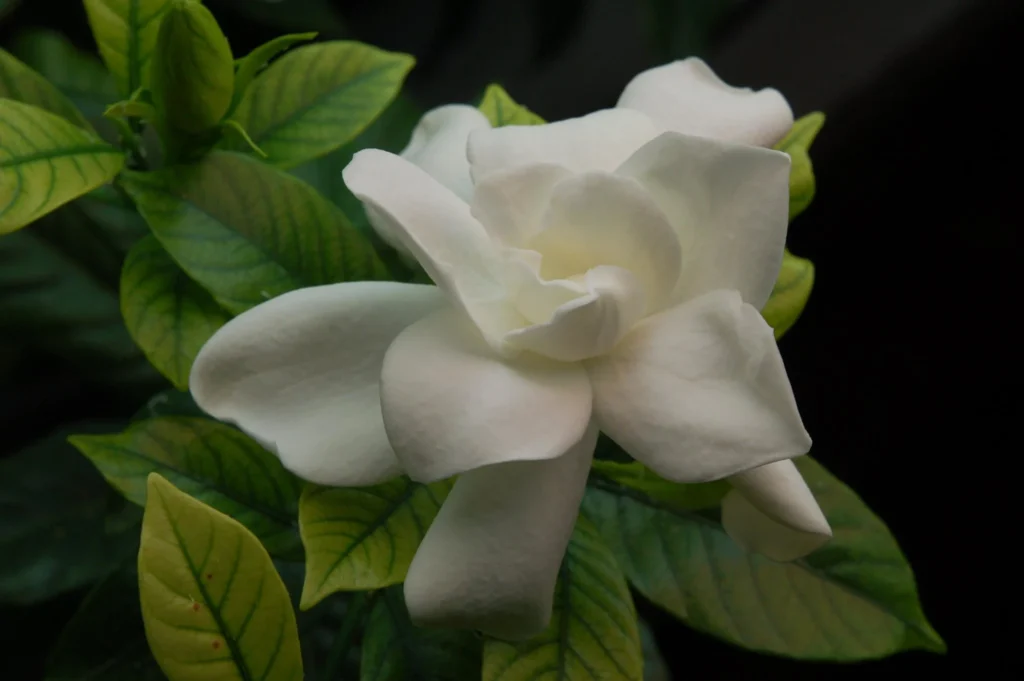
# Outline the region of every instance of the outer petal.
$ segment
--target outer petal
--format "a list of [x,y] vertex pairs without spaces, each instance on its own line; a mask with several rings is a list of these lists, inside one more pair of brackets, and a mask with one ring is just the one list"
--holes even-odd
[[379,375],[387,347],[404,328],[445,304],[444,296],[435,287],[387,282],[358,282],[307,288],[279,296],[240,315],[219,330],[202,349],[193,364],[189,388],[200,407],[217,418],[234,423],[279,455],[284,465],[302,478],[321,484],[355,486],[375,484],[401,473],[385,432],[379,400]]
[[485,230],[470,213],[468,204],[415,165],[393,154],[375,149],[359,151],[343,172],[345,182],[353,193],[363,201],[368,214],[399,240],[444,292],[469,315],[487,337],[492,338],[522,324],[522,318],[503,302],[506,298],[499,252]]
[[681,482],[710,481],[806,453],[810,447],[772,331],[753,307],[743,303],[735,291],[716,291],[645,320],[608,355],[589,363],[594,393],[594,413],[600,427],[626,451],[664,477]]
[[477,131],[470,135],[468,151],[472,177],[478,183],[492,172],[541,163],[561,165],[575,172],[595,170],[613,171],[638,148],[662,131],[643,113],[626,109],[610,109],[595,112],[582,117],[538,126],[510,126],[484,131]]
[[715,289],[736,289],[746,301],[759,310],[768,299],[780,269],[788,226],[788,207],[790,158],[786,153],[667,132],[640,149],[617,170],[618,174],[638,179],[650,193],[679,233],[684,252],[683,275],[679,280],[677,295],[681,301]]
[[793,113],[784,97],[776,89],[754,90],[726,85],[700,58],[692,57],[642,72],[627,85],[618,102],[618,107],[642,111],[666,129],[686,134],[766,147],[774,145],[790,130],[794,122]]
[[786,460],[766,465],[730,477],[729,481],[735,488],[728,493],[722,503],[722,519],[725,529],[740,546],[779,561],[794,560],[810,553],[826,543],[832,535],[831,529],[813,495],[792,461]]
[[492,128],[489,121],[476,107],[464,105],[447,105],[433,109],[424,115],[413,131],[410,142],[400,155],[418,166],[465,201],[469,201],[473,194],[473,187],[467,155],[467,145],[470,132]]
[[510,361],[497,357],[458,314],[446,310],[415,323],[398,336],[386,354],[381,375],[381,400],[388,437],[406,472],[415,480],[430,482],[492,464],[514,461],[551,459],[559,456],[581,438],[591,417],[591,391],[586,372],[581,365],[557,363],[537,357]]
[[572,172],[561,166],[547,163],[524,166],[492,173],[477,183],[471,206],[471,212],[485,227],[492,237],[509,247],[522,247],[542,228],[542,219],[550,201],[555,187],[560,181],[571,176]]
[[591,426],[580,441],[560,457],[547,461],[506,463],[478,469],[460,477],[426,535],[411,564],[405,584],[405,595],[412,620],[418,624],[476,629],[495,637],[514,640],[526,639],[542,631],[549,624],[558,572],[575,523],[598,433]]

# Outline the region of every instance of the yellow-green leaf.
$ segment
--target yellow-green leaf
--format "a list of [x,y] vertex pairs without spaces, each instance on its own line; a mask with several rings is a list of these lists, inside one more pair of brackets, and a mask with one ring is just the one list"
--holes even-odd
[[298,43],[313,40],[317,35],[316,31],[307,33],[283,35],[271,40],[256,48],[245,57],[239,60],[234,80],[234,92],[230,112],[234,110],[240,102],[258,72],[270,61],[279,54],[289,49]]
[[17,230],[68,202],[111,180],[122,169],[124,160],[121,152],[88,132],[60,117],[33,106],[7,99],[0,99],[0,235]]
[[133,247],[125,260],[120,287],[121,309],[128,331],[153,365],[179,389],[186,390],[192,364],[199,350],[212,335],[232,317],[201,286],[189,278],[170,257],[154,237],[147,236]]
[[295,615],[286,589],[269,556],[257,538],[240,523],[176,489],[171,483],[155,473],[149,475],[138,563],[141,606],[148,641],[155,658],[170,681],[300,681],[304,676]]
[[132,197],[160,243],[191,278],[201,284],[226,309],[237,314],[282,293],[304,287],[355,280],[386,279],[389,275],[367,239],[353,227],[342,212],[301,180],[246,155],[215,150],[196,164],[147,173],[125,172],[120,181]]
[[0,49],[0,99],[10,99],[34,106],[50,112],[87,131],[93,131],[92,127],[81,112],[53,85],[43,76],[4,50]]
[[407,681],[412,678],[421,681],[475,681],[480,678],[481,660],[481,641],[473,632],[465,630],[416,627],[411,623],[400,585],[378,592],[363,635],[360,668],[360,681]]
[[766,321],[774,330],[775,339],[781,338],[795,323],[807,304],[814,282],[814,264],[809,260],[795,256],[787,250],[784,255],[779,275],[772,292],[771,296],[761,312]]
[[303,46],[288,53],[273,63],[249,87],[233,116],[249,134],[255,144],[268,155],[268,162],[280,167],[292,167],[326,154],[342,146],[362,132],[394,100],[415,60],[409,55],[388,52],[356,42],[336,41]]
[[543,119],[524,106],[516,103],[500,85],[491,84],[486,90],[478,108],[488,119],[494,127],[501,127],[511,125],[536,125],[546,123]]
[[72,436],[69,441],[88,457],[110,483],[132,502],[142,505],[146,504],[146,480],[150,473],[158,472],[189,494],[238,520],[256,534],[271,553],[283,558],[301,559],[302,553],[297,530],[297,506],[301,483],[281,466],[276,458],[238,430],[210,419],[182,416],[165,416],[136,422],[121,434]]
[[308,486],[303,492],[299,506],[299,524],[307,559],[307,570],[300,607],[308,609],[330,594],[342,590],[378,589],[403,581],[415,552],[450,489],[450,482],[444,481],[425,486],[403,477],[373,487],[355,488],[331,488]]
[[141,87],[148,86],[150,81],[149,65],[156,45],[161,18],[173,0],[84,0],[89,22],[101,55],[117,82],[121,95],[128,96]]
[[834,535],[828,544],[804,559],[782,564],[740,549],[727,535],[716,512],[685,510],[605,480],[592,479],[583,503],[584,514],[596,523],[633,587],[650,600],[697,628],[748,649],[804,659],[847,661],[880,658],[899,651],[917,648],[940,652],[946,647],[927,621],[919,603],[911,570],[889,530],[854,493],[808,456],[794,460],[830,522]]
[[556,588],[552,621],[547,629],[535,637],[519,644],[489,639],[484,648],[483,681],[596,681],[643,681],[643,656],[636,613],[626,581],[613,555],[591,522],[581,516],[574,531]]
[[825,115],[820,112],[813,112],[797,120],[788,134],[774,147],[789,154],[792,160],[790,183],[789,215],[791,220],[806,209],[810,204],[814,196],[816,187],[812,164],[808,150],[825,122]]

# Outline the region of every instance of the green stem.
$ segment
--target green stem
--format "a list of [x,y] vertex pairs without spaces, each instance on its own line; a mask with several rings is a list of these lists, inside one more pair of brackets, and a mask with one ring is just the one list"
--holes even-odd
[[377,594],[376,590],[368,592],[355,592],[349,602],[343,619],[328,655],[324,670],[322,681],[336,681],[341,678],[342,668],[351,649],[357,632],[372,604]]

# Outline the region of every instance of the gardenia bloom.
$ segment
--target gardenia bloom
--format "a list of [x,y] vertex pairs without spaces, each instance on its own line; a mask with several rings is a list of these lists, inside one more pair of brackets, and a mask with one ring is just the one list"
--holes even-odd
[[406,601],[415,623],[475,628],[500,638],[524,638],[540,632],[550,619],[556,577],[577,515],[599,429],[664,478],[693,483],[732,476],[749,487],[742,512],[722,512],[755,533],[807,523],[807,491],[797,474],[786,497],[759,494],[759,471],[807,452],[810,446],[771,330],[759,314],[777,276],[787,230],[789,157],[779,152],[662,130],[647,114],[619,108],[545,126],[478,130],[469,135],[469,172],[444,161],[458,158],[446,143],[430,154],[435,139],[453,134],[445,124],[414,138],[409,160],[378,150],[359,151],[343,175],[379,229],[417,259],[438,286],[369,282],[320,286],[285,294],[244,313],[219,330],[196,358],[190,386],[201,408],[238,425],[272,450],[299,476],[324,485],[373,485],[403,472],[421,483],[459,476],[412,561],[405,584]]

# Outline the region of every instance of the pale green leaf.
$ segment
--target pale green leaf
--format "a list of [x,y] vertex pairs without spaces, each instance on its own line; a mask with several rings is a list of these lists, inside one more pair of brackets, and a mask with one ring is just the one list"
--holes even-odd
[[792,160],[790,183],[789,215],[791,220],[806,209],[813,199],[816,187],[812,163],[808,152],[811,145],[824,124],[825,118],[824,113],[814,112],[797,120],[790,131],[774,148],[788,153]]
[[387,272],[369,242],[351,225],[342,212],[308,185],[290,175],[244,155],[219,151],[211,153],[196,165],[146,173],[125,172],[121,181],[165,249],[192,279],[200,283],[225,309],[237,314],[278,295],[298,288],[346,281],[387,278]]
[[775,339],[781,338],[795,323],[807,304],[814,282],[814,264],[809,260],[795,256],[787,250],[784,255],[779,275],[772,292],[771,296],[761,312],[766,321],[774,330]]
[[129,96],[139,88],[149,85],[150,78],[149,67],[156,44],[161,18],[173,0],[84,0],[89,22],[101,55],[117,82],[120,91],[123,96]]
[[480,678],[481,660],[481,641],[474,633],[463,630],[418,628],[410,620],[400,586],[394,586],[380,593],[369,616],[363,636],[362,656],[360,667],[360,681],[406,681],[411,678],[420,681],[475,681]]
[[21,228],[66,203],[110,181],[122,168],[124,161],[122,153],[93,135],[62,118],[33,106],[7,99],[0,100],[0,235]]
[[288,559],[301,559],[302,552],[297,531],[297,506],[301,483],[281,466],[277,459],[245,435],[232,427],[208,419],[179,416],[167,416],[134,423],[123,433],[106,435],[76,435],[69,439],[127,499],[143,506],[146,502],[146,478],[152,472],[158,472],[189,494],[238,520],[258,536],[271,553]]
[[229,113],[234,111],[259,71],[269,62],[279,54],[289,49],[298,43],[313,40],[317,35],[316,31],[307,33],[293,34],[280,36],[256,48],[238,62],[234,78],[234,93]]
[[155,238],[149,235],[136,245],[125,260],[121,283],[121,308],[128,331],[153,365],[177,387],[183,390],[187,389],[190,370],[196,355],[210,337],[231,318],[202,287],[189,278],[167,254]]
[[448,493],[451,483],[446,481],[424,485],[402,477],[373,487],[351,488],[332,488],[309,486],[303,491],[299,507],[299,523],[307,559],[307,572],[301,601],[303,609],[310,608],[335,591],[377,589],[403,581],[414,553]]
[[489,639],[484,648],[483,681],[546,681],[553,678],[562,681],[643,681],[643,657],[636,613],[626,581],[613,555],[592,523],[582,516],[578,521],[562,566],[555,594],[552,622],[544,632],[524,642],[514,643]]
[[40,108],[54,114],[87,131],[93,131],[92,127],[81,112],[52,84],[43,76],[4,50],[0,48],[0,98],[14,100]]
[[303,46],[285,54],[253,81],[233,116],[267,155],[270,163],[282,167],[292,167],[326,154],[344,145],[364,130],[394,99],[414,62],[412,56],[388,52],[356,42],[336,41]]
[[939,652],[946,648],[921,611],[911,570],[888,529],[853,492],[807,456],[795,461],[835,531],[833,540],[810,556],[790,563],[778,563],[740,549],[724,531],[715,513],[689,511],[666,504],[637,490],[598,478],[592,480],[584,501],[584,512],[597,523],[632,585],[646,597],[686,621],[689,625],[749,649],[800,658],[845,661],[878,658],[915,647]]
[[153,654],[170,681],[196,681],[200,679],[223,681],[301,681],[304,675],[295,615],[286,589],[269,556],[257,538],[239,522],[185,494],[154,472],[149,477],[138,564],[141,605],[147,638]]
[[488,86],[478,107],[495,128],[511,125],[537,125],[545,123],[543,119],[524,106],[516,103],[500,85],[494,84]]

